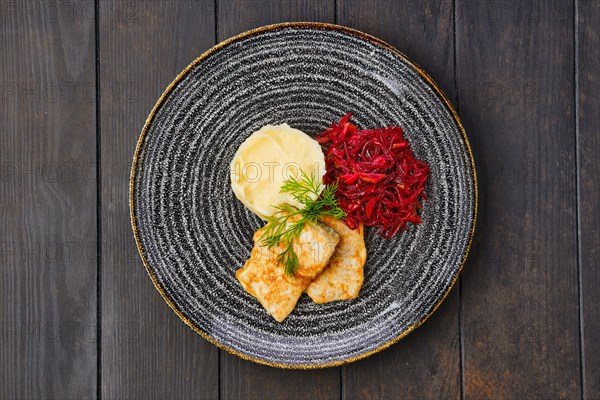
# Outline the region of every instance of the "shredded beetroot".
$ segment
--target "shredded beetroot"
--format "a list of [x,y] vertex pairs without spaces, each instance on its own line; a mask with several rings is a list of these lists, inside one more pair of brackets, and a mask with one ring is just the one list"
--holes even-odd
[[360,130],[349,121],[352,113],[347,113],[338,124],[334,123],[325,131],[317,135],[317,141],[326,147],[325,158],[327,171],[324,177],[324,184],[338,182],[337,196],[340,206],[347,214],[345,222],[350,228],[355,229],[361,221],[366,226],[379,227],[378,233],[385,238],[392,238],[400,229],[407,230],[406,222],[417,224],[422,221],[416,211],[421,208],[420,199],[427,200],[424,190],[429,171],[428,164],[415,158],[403,134],[402,128],[395,126],[384,128]]

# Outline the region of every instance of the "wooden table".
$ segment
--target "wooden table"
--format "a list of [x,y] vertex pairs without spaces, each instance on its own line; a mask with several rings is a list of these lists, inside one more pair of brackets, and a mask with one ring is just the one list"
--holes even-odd
[[[338,0],[268,1],[5,1],[0,2],[0,320],[0,399],[35,398],[173,399],[178,398],[385,398],[538,398],[600,399],[600,99],[600,0],[479,1],[475,0],[385,1]],[[458,284],[429,321],[398,344],[365,360],[338,368],[308,371],[281,370],[249,363],[217,349],[187,328],[166,305],[152,285],[138,257],[129,223],[128,184],[130,164],[138,135],[151,108],[169,82],[196,57],[217,42],[254,27],[277,22],[300,20],[333,22],[364,30],[393,44],[426,69],[448,94],[463,120],[476,158],[479,179],[480,207],[474,245]]]

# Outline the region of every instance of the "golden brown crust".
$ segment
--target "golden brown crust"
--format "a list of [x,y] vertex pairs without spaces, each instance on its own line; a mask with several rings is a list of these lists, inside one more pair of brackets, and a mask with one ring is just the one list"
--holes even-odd
[[362,224],[355,230],[350,229],[343,221],[330,217],[323,217],[319,220],[328,225],[339,234],[340,240],[328,265],[319,276],[315,278],[307,288],[306,292],[314,302],[319,304],[332,301],[353,299],[357,297],[364,280],[364,264],[366,260],[366,247],[364,241],[364,228]]
[[278,322],[282,322],[294,308],[298,300],[313,278],[317,276],[327,265],[339,240],[338,234],[332,229],[320,223],[308,223],[302,232],[299,238],[294,244],[294,249],[299,259],[299,269],[295,276],[286,275],[283,266],[278,263],[277,256],[283,249],[282,245],[275,246],[270,248],[261,244],[262,232],[263,228],[256,231],[253,237],[255,243],[250,258],[243,267],[236,272],[236,277],[248,293],[257,298],[261,304]]

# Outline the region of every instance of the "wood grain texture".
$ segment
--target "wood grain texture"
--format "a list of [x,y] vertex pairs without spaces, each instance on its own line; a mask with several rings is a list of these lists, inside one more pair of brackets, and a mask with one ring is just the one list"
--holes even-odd
[[582,302],[583,350],[583,391],[585,399],[600,399],[600,293],[598,289],[600,285],[600,203],[600,165],[598,158],[600,151],[600,68],[600,1],[583,1],[578,2],[578,46],[577,53],[579,57],[578,70],[578,144],[579,166],[578,174],[579,184],[580,261]]
[[478,165],[480,198],[477,249],[468,272],[462,276],[462,327],[464,346],[464,393],[466,398],[580,398],[580,386],[577,269],[573,51],[574,5],[568,1],[477,2],[459,0],[456,5],[457,71],[461,116],[469,133]]
[[171,0],[142,2],[120,1],[100,3],[99,31],[100,55],[101,127],[102,271],[102,397],[108,399],[134,398],[147,399],[218,398],[218,350],[186,326],[167,305],[153,285],[137,253],[130,224],[128,201],[128,184],[132,158],[141,129],[153,106],[169,83],[191,62],[214,43],[214,6],[212,2],[177,1],[176,7]]
[[[322,399],[336,399],[340,397],[340,368],[307,371],[277,369],[256,364],[240,359],[225,352],[221,352],[221,398],[226,399],[294,399],[299,398]],[[271,1],[219,1],[217,10],[218,40],[220,41],[237,34],[259,26],[280,22],[295,21],[311,21],[334,22],[333,1],[304,0],[275,2]]]
[[82,7],[74,6],[70,15],[52,9],[52,2],[2,2],[0,8],[0,230],[0,399],[24,399],[47,398],[73,399],[92,398],[96,395],[96,160],[94,25],[94,15],[83,15]]
[[[434,398],[455,399],[460,397],[460,361],[458,307],[458,292],[455,288],[436,312],[423,326],[389,349],[364,360],[343,367],[343,399],[381,398]],[[452,1],[396,2],[382,1],[338,0],[338,23],[375,35],[393,45],[426,70],[448,95],[453,102],[454,88],[454,42],[453,37],[454,21]]]
[[217,24],[218,40],[221,41],[238,34],[257,27],[281,22],[304,21],[334,22],[334,0],[284,0],[280,1],[264,0],[217,0]]

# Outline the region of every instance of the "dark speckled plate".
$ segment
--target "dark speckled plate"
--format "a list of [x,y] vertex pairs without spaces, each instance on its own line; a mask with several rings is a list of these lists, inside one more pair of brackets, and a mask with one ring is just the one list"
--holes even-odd
[[[315,368],[355,361],[390,346],[424,322],[449,292],[466,258],[473,233],[477,201],[475,169],[466,137],[455,111],[430,77],[393,47],[369,35],[340,26],[311,23],[295,23],[270,26],[250,31],[217,45],[194,61],[166,90],[151,113],[141,135],[133,162],[130,192],[131,219],[140,254],[150,276],[162,296],[184,322],[210,342],[241,357],[273,366],[295,368]],[[316,305],[304,294],[296,308],[283,323],[278,323],[236,282],[235,273],[250,255],[253,232],[263,224],[236,199],[230,187],[229,166],[236,149],[251,133],[266,124],[287,123],[313,136],[350,110],[354,112],[353,121],[363,129],[395,124],[402,126],[416,156],[428,162],[432,170],[426,190],[429,199],[422,209],[422,223],[387,241],[366,230],[367,256],[364,285],[356,300]]]

